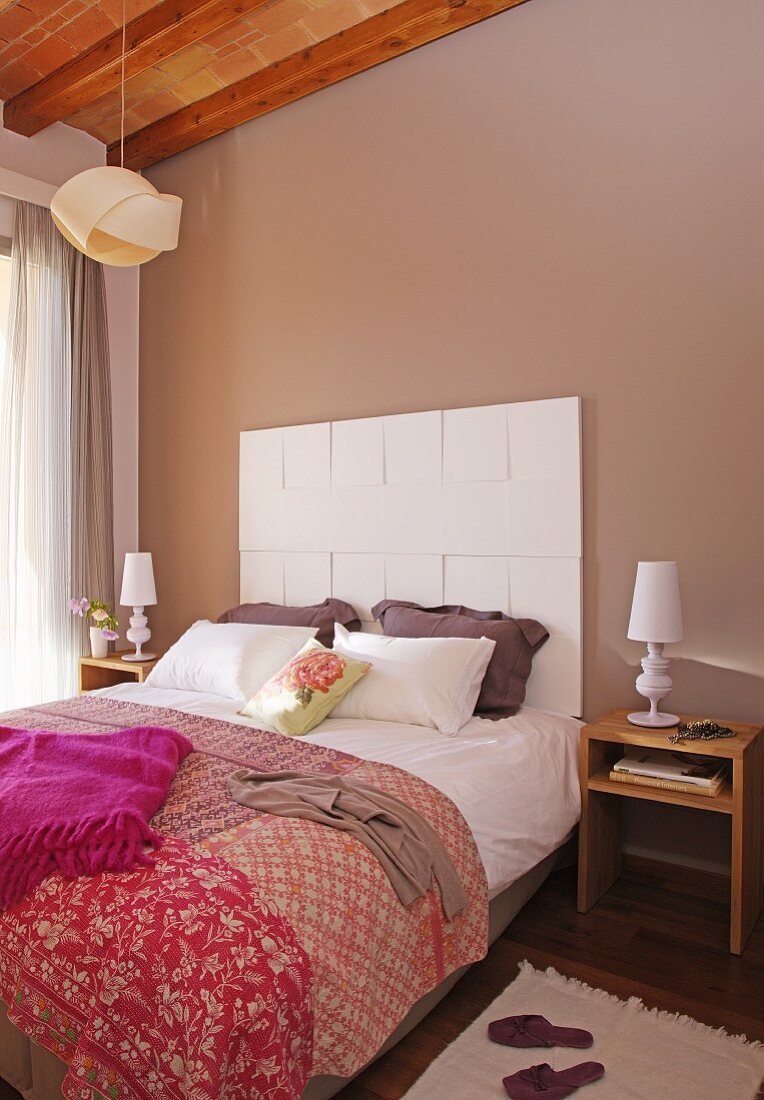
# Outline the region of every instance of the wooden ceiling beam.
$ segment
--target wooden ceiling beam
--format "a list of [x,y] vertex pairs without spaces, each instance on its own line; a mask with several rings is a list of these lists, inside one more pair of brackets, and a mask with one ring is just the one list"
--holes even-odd
[[[26,136],[32,136],[54,122],[61,120],[119,86],[121,77],[122,31],[118,30],[5,103],[3,117],[4,128]],[[268,0],[163,0],[159,4],[129,22],[126,28],[126,75],[127,79],[148,69],[210,33],[265,6]]]
[[[525,2],[520,0],[404,0],[400,4],[299,52],[148,125],[125,138],[125,167],[137,170],[151,165],[236,126],[458,30]],[[119,142],[108,148],[108,164],[119,164]]]

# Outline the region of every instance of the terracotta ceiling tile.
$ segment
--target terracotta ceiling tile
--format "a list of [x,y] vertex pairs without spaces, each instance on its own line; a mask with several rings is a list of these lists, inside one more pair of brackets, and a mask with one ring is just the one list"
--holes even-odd
[[38,18],[30,11],[19,5],[5,9],[0,15],[0,33],[5,40],[12,41],[28,32],[38,22]]
[[[109,18],[114,25],[121,28],[123,16],[123,4],[121,0],[89,0],[86,5],[88,9],[98,10]],[[126,16],[128,22],[158,4],[161,0],[125,0]]]
[[157,66],[159,70],[168,73],[174,78],[179,80],[187,77],[207,66],[215,58],[215,54],[204,46],[195,44],[186,48],[175,55],[163,61]]
[[240,51],[241,47],[239,43],[235,41],[217,49],[216,54],[216,61],[230,56]]
[[81,127],[87,130],[91,135],[107,145],[119,139],[120,133],[118,121],[106,120],[101,122],[92,124],[87,127]]
[[57,11],[61,5],[61,0],[23,0],[23,7],[31,12],[35,17],[35,23],[47,18]]
[[138,115],[132,110],[126,110],[125,119],[125,134],[135,133],[134,132],[142,128],[143,122],[139,115]]
[[280,0],[280,2],[260,12],[249,20],[252,27],[267,36],[271,35],[295,23],[303,16],[313,11],[307,0]]
[[265,36],[260,31],[252,30],[242,36],[238,41],[241,46],[251,46],[257,42],[261,41]]
[[78,111],[66,118],[66,124],[78,129],[85,130],[89,132],[91,127],[98,124],[98,120],[94,118],[89,112],[82,111]]
[[75,47],[80,52],[114,32],[115,26],[111,19],[97,8],[93,7],[84,12],[62,28],[59,33],[60,37]]
[[146,70],[128,79],[125,86],[126,97],[130,102],[139,99],[143,99],[165,89],[173,83],[173,75],[155,67]]
[[[120,122],[118,114],[114,114],[99,116],[94,115],[90,112],[80,111],[71,115],[65,120],[66,124],[86,131],[106,143],[111,143],[120,139]],[[125,116],[125,136],[141,129],[144,125],[144,120],[133,112],[128,110]]]
[[[121,27],[122,21],[122,0],[98,0],[96,6],[117,26]],[[132,11],[132,6],[127,3],[128,19],[133,18]]]
[[253,73],[259,67],[255,58],[250,50],[242,49],[237,53],[227,58],[216,61],[208,66],[209,72],[224,85],[228,85]]
[[41,25],[42,29],[49,33],[53,33],[60,29],[64,25],[66,21],[60,13],[55,12],[45,20]]
[[68,2],[60,8],[60,13],[65,20],[70,20],[76,17],[77,15],[86,10],[87,4],[81,0],[68,0]]
[[308,32],[314,38],[318,41],[325,39],[338,32],[363,21],[366,16],[356,0],[332,0],[320,8],[314,10],[301,20],[301,24]]
[[41,75],[39,71],[24,60],[17,60],[11,62],[0,69],[0,93],[4,99],[11,98],[38,81]]
[[[29,46],[34,45],[46,37],[46,32],[39,26],[37,26],[24,35],[23,41]],[[18,50],[18,43],[15,44]]]
[[66,125],[75,125],[81,128],[85,128],[87,124],[94,123],[100,121],[96,113],[89,108],[85,109],[84,108],[72,113],[72,114],[66,118]]
[[70,43],[66,42],[57,35],[52,35],[29,50],[25,56],[25,60],[36,68],[42,73],[46,74],[51,72],[71,59],[77,51]]
[[221,81],[217,79],[207,70],[203,70],[174,85],[172,93],[185,104],[190,104],[207,96],[218,90],[222,85]]
[[132,109],[141,120],[143,124],[147,124],[176,111],[184,105],[170,92],[164,91],[140,103],[136,103]]
[[[117,27],[121,28],[122,22],[122,0],[99,0],[97,5],[100,9]],[[134,7],[132,0],[127,0],[126,5],[126,12],[128,21],[140,13]]]
[[214,50],[224,47],[237,40],[241,32],[241,25],[238,21],[224,26],[213,32],[205,36],[201,41],[204,45],[209,47]]
[[253,61],[253,66],[252,75],[268,67],[269,62],[267,62],[254,51],[252,51]]
[[[161,0],[127,0],[127,17],[128,21],[149,10],[158,5]],[[119,22],[121,26],[121,16]]]
[[396,6],[396,0],[358,0],[360,6],[367,16],[375,15],[388,10]]
[[265,64],[271,64],[314,44],[307,32],[299,24],[286,28],[266,38],[253,47],[253,51],[262,59]]
[[88,104],[86,109],[94,114],[102,117],[107,114],[115,113],[119,110],[120,102],[120,94],[118,89],[114,89],[93,100]]

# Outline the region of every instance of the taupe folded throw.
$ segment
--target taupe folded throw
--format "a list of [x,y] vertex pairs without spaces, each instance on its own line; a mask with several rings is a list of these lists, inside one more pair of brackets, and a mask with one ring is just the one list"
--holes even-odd
[[235,801],[264,813],[307,820],[350,833],[368,848],[380,862],[402,904],[406,906],[427,893],[435,875],[440,889],[443,911],[448,921],[467,905],[468,900],[448,852],[431,826],[417,813],[401,801],[370,786],[346,777],[320,775],[297,771],[269,773],[240,769],[227,778],[228,790]]

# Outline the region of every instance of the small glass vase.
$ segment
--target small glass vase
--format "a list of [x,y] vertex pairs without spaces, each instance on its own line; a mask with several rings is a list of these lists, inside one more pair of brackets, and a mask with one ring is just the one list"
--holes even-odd
[[90,638],[91,654],[93,658],[105,658],[108,654],[108,641],[104,636],[100,627],[91,626],[89,629]]

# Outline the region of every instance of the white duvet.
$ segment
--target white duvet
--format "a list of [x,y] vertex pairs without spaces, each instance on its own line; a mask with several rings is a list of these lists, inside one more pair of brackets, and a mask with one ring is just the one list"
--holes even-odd
[[[354,719],[326,719],[306,739],[367,759],[396,765],[426,780],[453,800],[469,824],[486,871],[491,898],[502,891],[563,843],[580,816],[580,801],[577,766],[580,722],[570,717],[523,707],[515,717],[494,721],[475,717],[456,734],[448,736],[428,728]],[[166,707],[247,725],[257,724],[236,714],[239,703],[219,696],[130,684],[100,690],[97,694],[157,707]]]

